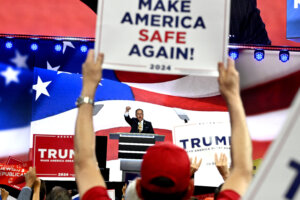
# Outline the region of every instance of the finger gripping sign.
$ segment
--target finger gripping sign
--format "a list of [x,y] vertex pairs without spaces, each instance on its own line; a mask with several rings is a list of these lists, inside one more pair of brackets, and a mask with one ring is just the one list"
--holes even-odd
[[158,73],[179,74],[196,74],[213,76],[217,76],[217,62],[225,61],[227,53],[229,14],[230,0],[212,0],[208,1],[202,0],[98,0],[98,16],[96,30],[96,42],[95,46],[96,52],[103,52],[105,56],[103,68],[131,71]]

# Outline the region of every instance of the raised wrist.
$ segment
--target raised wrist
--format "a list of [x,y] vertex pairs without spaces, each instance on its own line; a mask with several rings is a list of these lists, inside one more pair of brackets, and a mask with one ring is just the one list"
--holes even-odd
[[33,184],[29,183],[28,184],[27,182],[25,186],[29,188],[32,188],[33,186]]
[[83,104],[89,104],[93,106],[94,106],[94,99],[93,99],[88,96],[80,96],[75,103],[77,107],[79,107]]
[[239,92],[238,94],[235,94],[227,95],[227,97],[225,97],[225,99],[228,105],[230,105],[242,102],[241,99]]
[[35,186],[34,184],[34,190],[36,190],[40,188],[40,184],[36,184]]
[[80,96],[84,97],[88,97],[92,99],[94,99],[95,94],[96,90],[96,88],[94,88],[88,87],[90,88],[86,87],[83,87],[82,92],[81,90],[81,95]]

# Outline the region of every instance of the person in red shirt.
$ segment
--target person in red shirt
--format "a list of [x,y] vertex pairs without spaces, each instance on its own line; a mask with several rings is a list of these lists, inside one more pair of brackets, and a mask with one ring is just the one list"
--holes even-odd
[[[75,130],[74,148],[75,152],[74,159],[76,180],[80,195],[83,200],[91,199],[100,200],[105,200],[109,199],[104,180],[98,167],[95,152],[95,139],[92,116],[93,110],[93,101],[96,89],[102,77],[102,72],[103,54],[98,54],[96,63],[94,60],[94,51],[90,50],[82,69],[83,77],[83,85],[81,95],[77,100],[78,112]],[[136,190],[139,197],[144,200],[153,199],[157,200],[162,199],[182,200],[190,198],[193,192],[193,179],[191,179],[190,162],[187,153],[182,149],[172,144],[160,144],[149,148],[143,159],[141,170],[141,178],[136,181]],[[227,104],[230,116],[231,123],[232,157],[232,166],[230,175],[226,180],[217,199],[224,200],[239,199],[246,191],[252,177],[252,161],[251,157],[252,151],[252,146],[247,127],[245,118],[245,114],[240,96],[239,79],[239,75],[235,68],[233,60],[228,59],[227,69],[222,63],[219,63],[219,83],[220,91]]]

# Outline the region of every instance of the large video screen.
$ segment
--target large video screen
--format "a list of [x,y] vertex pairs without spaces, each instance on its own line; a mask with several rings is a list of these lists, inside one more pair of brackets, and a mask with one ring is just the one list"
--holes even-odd
[[[97,0],[53,0],[49,1],[31,0],[18,0],[10,1],[0,0],[0,20],[1,18],[0,34],[11,34],[32,35],[53,36],[76,37],[82,37],[95,38],[95,33]],[[286,25],[287,15],[287,0],[281,0],[275,1],[273,0],[232,0],[231,12],[230,43],[249,44],[256,44],[282,46],[300,46],[300,44],[286,39],[287,23]]]

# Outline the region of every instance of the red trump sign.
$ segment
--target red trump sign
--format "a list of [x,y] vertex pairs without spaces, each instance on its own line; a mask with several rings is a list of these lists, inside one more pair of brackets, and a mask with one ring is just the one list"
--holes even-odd
[[39,177],[50,178],[74,178],[75,177],[73,162],[74,164],[74,150],[73,135],[34,135],[33,142],[33,149],[34,153],[33,164],[36,168],[36,172]]

